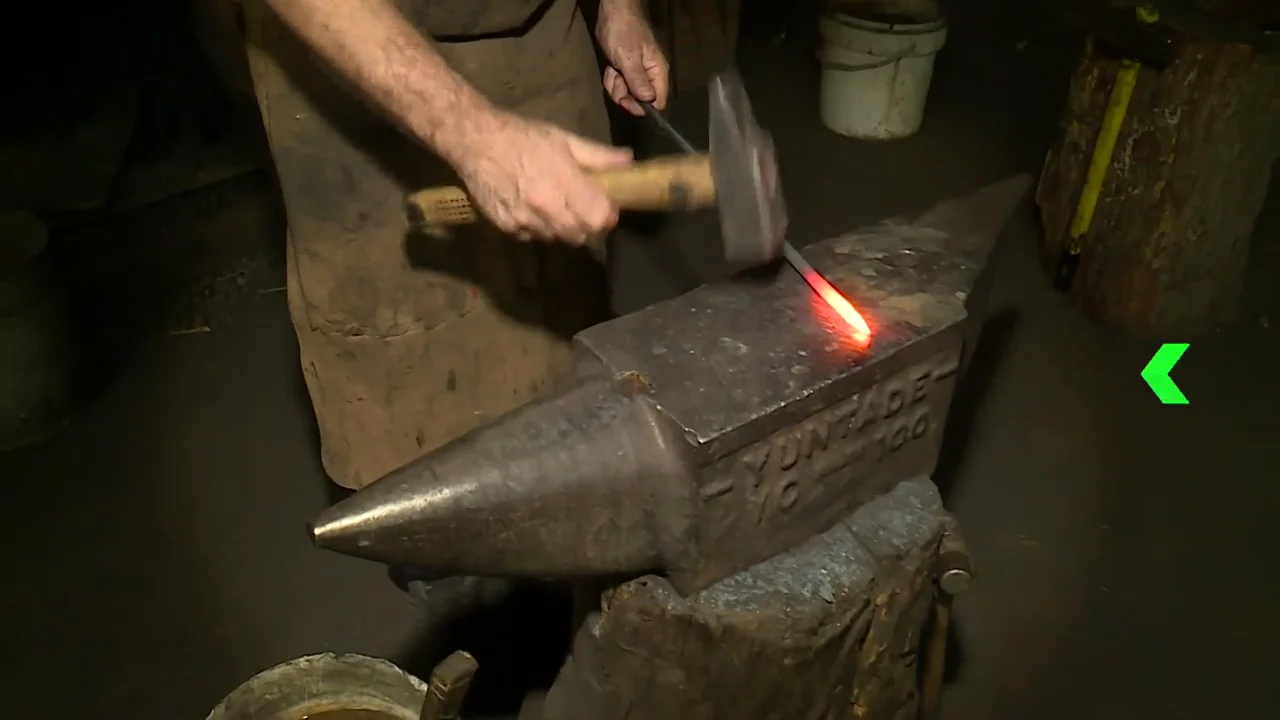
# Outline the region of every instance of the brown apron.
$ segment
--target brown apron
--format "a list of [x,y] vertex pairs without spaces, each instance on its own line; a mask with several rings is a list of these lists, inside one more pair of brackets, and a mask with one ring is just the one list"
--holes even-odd
[[[246,4],[246,23],[255,88],[273,154],[289,222],[288,293],[290,312],[298,335],[303,371],[318,421],[324,466],[333,481],[355,489],[538,395],[571,370],[570,336],[603,318],[608,308],[604,269],[584,251],[559,245],[515,242],[481,226],[464,229],[447,242],[408,235],[402,202],[408,190],[457,181],[445,163],[415,145],[337,80],[275,17],[255,0]],[[501,107],[607,142],[608,122],[591,39],[574,0],[398,0],[403,12],[419,29],[439,39],[437,47],[455,70]]]

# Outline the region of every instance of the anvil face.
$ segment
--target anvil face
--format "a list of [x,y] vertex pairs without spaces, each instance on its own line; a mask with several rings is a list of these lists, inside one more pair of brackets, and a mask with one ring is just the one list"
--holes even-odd
[[553,577],[666,571],[676,589],[688,593],[798,545],[902,480],[932,472],[965,347],[981,320],[973,302],[989,252],[1029,181],[1019,177],[938,206],[914,222],[886,222],[807,248],[807,259],[867,316],[874,332],[870,345],[853,342],[849,327],[789,269],[766,281],[742,280],[708,286],[582,332],[575,338],[582,358],[579,380],[553,397],[524,407],[418,460],[325,512],[314,528],[316,544],[353,555],[463,574]]

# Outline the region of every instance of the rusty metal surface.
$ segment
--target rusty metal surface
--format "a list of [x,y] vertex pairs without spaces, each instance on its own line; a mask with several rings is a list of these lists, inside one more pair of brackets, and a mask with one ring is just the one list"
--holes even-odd
[[1022,175],[961,199],[938,205],[913,222],[887,221],[808,248],[803,252],[815,268],[866,314],[876,334],[870,349],[850,343],[843,321],[827,308],[796,273],[786,272],[744,288],[745,282],[707,285],[676,299],[580,332],[577,342],[613,372],[637,372],[654,387],[652,398],[702,448],[713,453],[763,437],[770,429],[758,421],[780,426],[830,403],[830,397],[852,395],[844,382],[869,377],[883,379],[893,372],[887,368],[915,356],[934,355],[934,348],[955,344],[947,334],[969,317],[967,298],[976,286],[988,254],[1013,207],[1018,203],[1031,180]]
[[387,661],[363,655],[325,653],[296,658],[263,671],[243,683],[225,697],[207,716],[207,720],[298,720],[308,718],[355,718],[359,712],[367,720],[376,717],[388,720],[418,720],[428,691],[426,684]]
[[876,335],[868,348],[851,343],[842,322],[792,273],[711,285],[582,332],[576,337],[582,360],[578,380],[545,401],[525,406],[386,477],[323,513],[312,530],[317,545],[354,556],[460,574],[562,578],[662,570],[681,593],[690,593],[802,543],[902,480],[932,471],[966,342],[975,337],[982,310],[971,302],[988,255],[1030,180],[1020,176],[934,208],[913,221],[889,221],[807,248],[806,258],[866,313]]

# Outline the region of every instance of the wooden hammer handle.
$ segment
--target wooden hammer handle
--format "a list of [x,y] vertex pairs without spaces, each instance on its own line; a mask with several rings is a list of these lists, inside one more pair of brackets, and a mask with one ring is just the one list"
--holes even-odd
[[[621,210],[666,211],[697,209],[714,205],[716,198],[709,157],[705,155],[673,155],[640,162],[625,169],[595,172],[590,175],[604,190],[606,194]],[[451,186],[425,189],[410,194],[406,201],[411,221],[422,226],[461,225],[476,222],[477,216],[466,193],[462,188]]]

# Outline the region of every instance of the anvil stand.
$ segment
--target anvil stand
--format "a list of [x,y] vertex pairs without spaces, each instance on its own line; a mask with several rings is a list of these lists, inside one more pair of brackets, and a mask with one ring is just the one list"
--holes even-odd
[[[660,577],[648,577],[604,591],[581,585],[575,645],[545,700],[524,706],[520,720],[627,716],[640,698],[667,697],[674,701],[652,713],[705,711],[694,716],[723,717],[725,711],[751,717],[798,711],[816,713],[804,716],[936,719],[944,674],[952,597],[967,591],[972,574],[969,556],[930,479],[920,476],[855,512],[848,520],[799,548],[729,579],[689,602]],[[457,718],[477,663],[466,651],[456,651],[436,666],[428,680],[419,720],[452,720]],[[698,669],[698,688],[690,689],[689,674],[680,668]],[[802,682],[774,672],[780,664]],[[774,676],[777,686],[759,681]]]
[[[990,284],[984,269],[997,237],[1025,192],[1029,180],[1018,177],[937,206],[912,221],[887,221],[810,247],[806,255],[833,284],[854,296],[880,328],[870,350],[854,354],[831,343],[839,334],[813,323],[815,309],[794,276],[752,289],[710,286],[579,333],[581,376],[546,400],[528,405],[406,466],[326,511],[312,529],[317,546],[384,562],[436,567],[473,575],[543,577],[635,577],[601,592],[582,584],[574,641],[539,715],[544,720],[842,718],[913,719],[936,708],[941,648],[919,662],[931,618],[945,630],[948,596],[966,589],[971,571],[963,542],[932,481],[953,391],[978,340]],[[707,391],[726,378],[734,378],[733,392]]]
[[[724,580],[689,598],[681,597],[664,577],[644,577],[607,590],[582,614],[570,655],[546,698],[542,720],[613,718],[867,718],[902,720],[930,717],[937,700],[921,700],[920,688],[939,690],[945,645],[932,642],[922,684],[920,656],[932,618],[946,618],[947,604],[938,589],[963,590],[968,577],[967,556],[951,516],[943,509],[937,489],[927,476],[910,479],[852,513],[846,520],[798,548]],[[945,637],[945,622],[935,629]]]
[[[727,579],[690,599],[683,598],[662,577],[645,577],[599,593],[587,585],[579,595],[580,614],[572,650],[544,703],[521,713],[521,720],[628,717],[662,717],[797,717],[935,719],[944,672],[951,597],[967,590],[971,576],[968,554],[929,477],[917,477],[857,510],[844,522],[793,551]],[[419,720],[456,719],[477,664],[465,651],[457,651],[440,663],[431,674]]]

